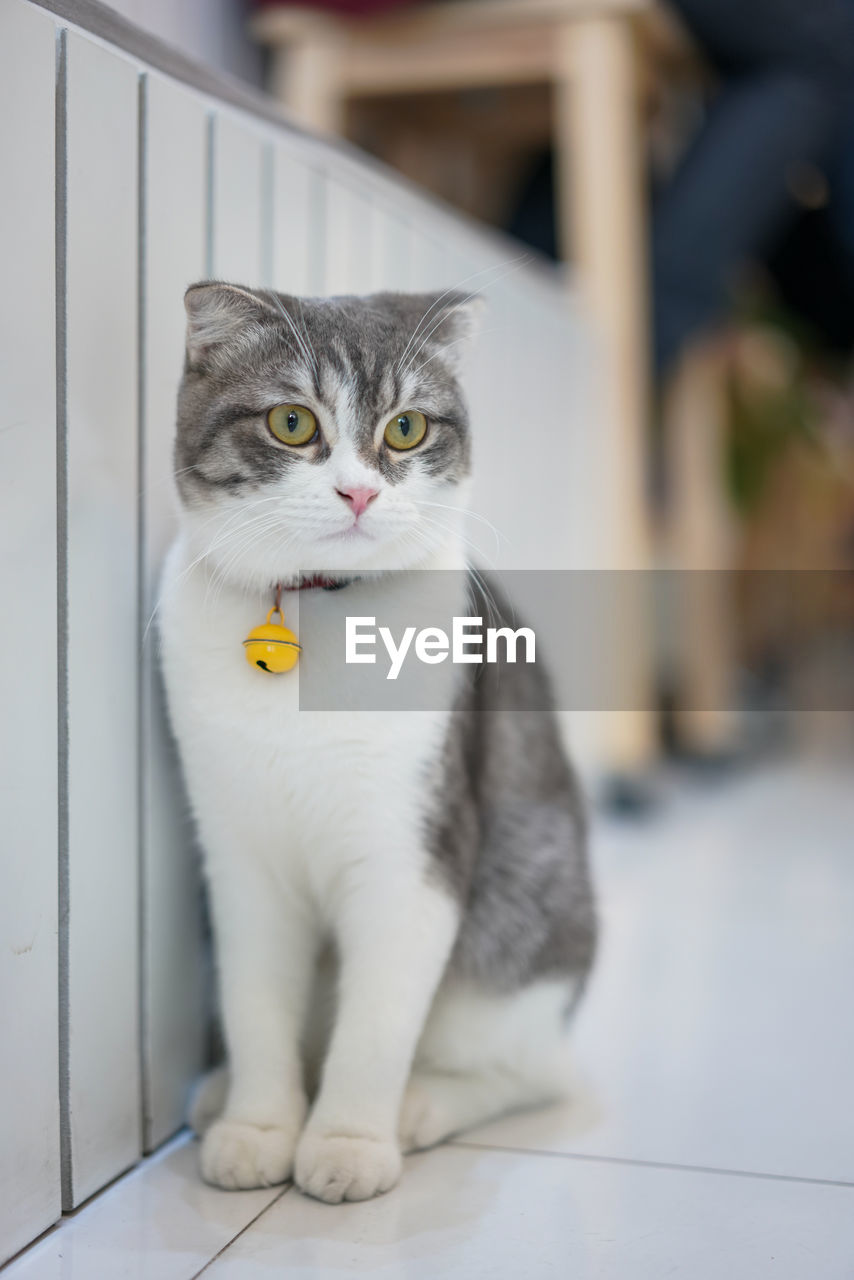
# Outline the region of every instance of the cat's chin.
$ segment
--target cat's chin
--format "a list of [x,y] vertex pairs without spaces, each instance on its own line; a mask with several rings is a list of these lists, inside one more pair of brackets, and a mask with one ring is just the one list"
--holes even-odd
[[355,542],[342,545],[331,544],[321,550],[313,551],[308,549],[295,560],[289,556],[287,561],[271,556],[220,566],[215,557],[208,557],[208,568],[212,578],[235,589],[265,592],[277,581],[291,587],[312,579],[326,579],[329,583],[346,582],[355,577],[377,579],[391,574],[424,570],[458,570],[466,566],[466,558],[462,543],[454,540],[429,548],[372,547],[372,554],[366,554],[367,549],[363,544],[360,555],[354,554]]

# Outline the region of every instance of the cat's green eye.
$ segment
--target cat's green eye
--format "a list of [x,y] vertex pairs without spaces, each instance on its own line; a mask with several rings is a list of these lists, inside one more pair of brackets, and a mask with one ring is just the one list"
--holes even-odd
[[387,423],[384,433],[384,440],[389,447],[395,450],[402,451],[411,449],[418,445],[424,439],[427,429],[427,421],[424,414],[416,410],[409,410],[397,415]]
[[302,446],[312,441],[317,433],[317,424],[314,414],[308,409],[302,406],[290,404],[282,404],[270,409],[267,415],[267,422],[270,430],[275,437],[282,442],[294,446]]

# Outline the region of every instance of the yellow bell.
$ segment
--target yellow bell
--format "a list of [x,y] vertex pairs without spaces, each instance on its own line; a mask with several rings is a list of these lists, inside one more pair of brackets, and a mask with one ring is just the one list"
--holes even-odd
[[[247,660],[250,665],[268,673],[279,673],[288,671],[294,668],[298,661],[301,648],[295,634],[284,625],[284,617],[280,607],[274,606],[268,614],[266,623],[253,628],[243,643]],[[272,623],[271,619],[277,612],[281,623]]]

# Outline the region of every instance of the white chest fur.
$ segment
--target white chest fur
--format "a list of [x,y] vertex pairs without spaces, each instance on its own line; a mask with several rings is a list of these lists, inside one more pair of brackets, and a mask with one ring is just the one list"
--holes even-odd
[[[275,676],[256,671],[245,661],[241,641],[267,608],[257,595],[211,585],[202,564],[188,570],[189,556],[180,540],[171,551],[164,571],[161,610],[162,659],[173,722],[209,866],[240,847],[247,857],[262,856],[289,880],[297,881],[315,902],[326,903],[342,867],[366,856],[419,857],[427,805],[435,802],[434,786],[455,682],[449,672],[446,704],[430,711],[308,711],[299,709],[299,669]],[[285,597],[286,623],[299,632],[300,592]],[[334,641],[314,627],[311,662],[323,662],[323,646]],[[382,832],[394,831],[399,853],[382,847]],[[355,613],[363,609],[357,584],[348,588]]]

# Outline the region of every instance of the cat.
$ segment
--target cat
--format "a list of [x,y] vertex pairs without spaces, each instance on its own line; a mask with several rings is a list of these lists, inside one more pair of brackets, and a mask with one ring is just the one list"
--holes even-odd
[[[186,359],[178,402],[175,468],[181,527],[164,566],[160,610],[161,652],[170,713],[202,846],[214,933],[227,1066],[206,1082],[195,1111],[202,1177],[221,1188],[251,1188],[293,1180],[303,1192],[328,1202],[365,1199],[389,1190],[401,1175],[402,1153],[427,1147],[502,1112],[555,1099],[565,1091],[567,1021],[594,960],[596,925],[581,797],[550,707],[543,710],[540,667],[503,666],[473,680],[470,667],[454,668],[433,711],[299,711],[299,670],[273,676],[245,662],[241,640],[272,606],[278,583],[290,627],[304,599],[354,602],[365,588],[397,598],[401,570],[467,570],[463,524],[471,464],[470,428],[460,377],[480,301],[458,293],[302,299],[224,283],[204,282],[188,288]],[[323,1060],[312,1079],[311,1043]]]

